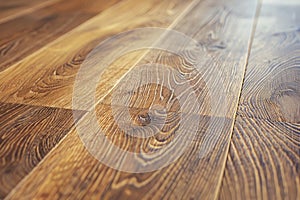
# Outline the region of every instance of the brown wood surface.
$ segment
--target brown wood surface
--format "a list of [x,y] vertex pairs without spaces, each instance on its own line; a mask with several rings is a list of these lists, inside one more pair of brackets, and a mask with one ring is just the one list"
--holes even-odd
[[[300,86],[299,55],[300,3],[296,0],[190,0],[186,1],[134,0],[76,0],[72,1],[54,0],[43,1],[35,0],[8,0],[0,3],[0,199],[210,199],[299,199],[300,195]],[[174,159],[172,163],[162,168],[135,173],[139,170],[147,170],[149,163],[165,163]],[[124,39],[119,35],[100,48],[99,43],[125,31],[130,38]],[[192,39],[193,43],[175,37],[171,29]],[[148,27],[168,28],[170,31],[142,32]],[[116,54],[129,48],[149,46],[123,54],[115,58]],[[94,61],[87,55],[96,50],[105,57],[96,56]],[[127,152],[139,154],[129,161]],[[178,146],[172,150],[167,147],[175,141]],[[108,165],[102,161],[103,157],[115,163]],[[112,146],[102,143],[103,138],[111,142]],[[136,30],[138,34],[131,36],[133,30],[137,28],[145,28]],[[112,62],[105,70],[104,63]],[[85,66],[84,76],[79,76]],[[90,86],[95,82],[95,92]],[[168,51],[175,47],[176,52]],[[118,169],[131,169],[125,172]]]
[[[203,115],[218,116],[218,113],[211,113],[210,103],[207,96],[221,95],[221,91],[226,96],[227,106],[215,105],[218,107],[227,107],[222,117],[234,118],[238,101],[239,93],[242,84],[245,66],[247,61],[248,49],[256,7],[256,0],[242,3],[234,0],[226,1],[222,1],[206,2],[208,1],[201,2],[195,6],[176,23],[172,25],[172,29],[188,36],[198,42],[202,50],[198,52],[189,51],[185,49],[179,50],[180,56],[164,51],[152,50],[142,57],[137,63],[131,62],[126,69],[134,69],[134,67],[146,64],[157,63],[166,66],[171,66],[180,72],[190,81],[193,88],[197,92],[198,101],[203,101],[202,110],[198,114]],[[147,95],[149,89],[145,89],[136,94],[136,98],[129,107],[145,108],[149,108],[150,104],[144,104],[144,100]],[[120,99],[124,98],[127,86],[126,78],[124,82],[119,80],[120,84],[115,84],[113,88],[125,92],[120,92],[119,97]],[[110,104],[113,91],[105,95],[97,95],[98,98],[101,103]],[[189,53],[198,53],[194,57],[199,58],[199,66],[193,68],[193,57],[189,57]],[[247,7],[247,12],[241,13],[240,10]],[[160,43],[164,43],[164,37],[159,40]],[[235,26],[235,32],[229,31]],[[219,90],[215,94],[211,89]],[[136,78],[137,76],[133,75],[129,78]],[[131,74],[128,70],[124,74]],[[217,101],[217,103],[223,104],[226,102],[221,102]],[[137,103],[142,101],[144,105]],[[219,89],[218,83],[223,90]],[[164,73],[162,69],[159,73]],[[222,81],[217,79],[222,77]],[[106,71],[111,71],[111,68]],[[175,85],[172,87],[179,87]]]
[[8,21],[19,16],[21,16],[31,12],[35,10],[40,8],[45,7],[54,3],[59,0],[33,0],[29,1],[25,0],[16,0],[12,1],[1,1],[0,4],[0,23],[4,23],[2,22]]
[[[215,192],[211,185],[206,185],[208,180],[212,178],[215,179],[217,175],[211,174],[205,176],[205,172],[211,170],[210,167],[214,167],[213,163],[209,163],[210,159],[216,161],[222,157],[222,153],[214,154],[204,160],[209,164],[204,165],[199,169],[199,161],[195,160],[199,155],[197,148],[192,148],[187,152],[177,161],[166,168],[150,173],[143,173],[139,174],[122,172],[106,166],[93,157],[89,153],[81,141],[76,130],[73,130],[53,152],[43,163],[36,168],[34,172],[23,181],[11,194],[7,199],[17,199],[21,197],[29,199],[32,198],[50,198],[55,199],[64,198],[97,199],[173,199],[180,198],[184,199],[187,197],[198,199],[199,198],[193,191],[203,191],[205,195],[212,196],[208,191]],[[101,114],[99,117],[100,124],[107,132],[108,136],[118,145],[122,146],[125,150],[129,150],[135,146],[135,142],[129,139],[122,138],[122,132],[111,119],[111,108],[105,105],[101,105]],[[202,128],[198,133],[199,137],[204,134],[209,123],[209,118],[201,117],[201,124]],[[173,123],[170,127],[165,130],[167,134],[172,134],[172,129],[176,123]],[[199,178],[195,171],[202,170],[202,177]],[[200,187],[202,185],[208,187],[207,191]],[[230,120],[227,120],[226,127],[230,125]],[[148,144],[144,141],[136,141],[140,142]],[[157,143],[156,139],[152,142]],[[65,154],[66,150],[70,153]],[[141,111],[138,108],[136,112]],[[190,159],[194,160],[190,163]],[[196,180],[195,175],[198,177]]]
[[112,1],[94,0],[74,0],[72,1],[58,1],[49,6],[36,10],[24,16],[21,16],[0,25],[1,32],[0,33],[0,71],[4,70],[8,67],[21,60],[27,56],[41,48],[45,45],[51,42],[94,16],[104,10],[117,3],[117,0]]
[[[55,147],[58,142],[66,135],[74,124],[72,113],[72,110],[67,110],[54,108],[40,107],[24,105],[0,103],[0,155],[1,159],[0,164],[0,186],[0,199],[4,197],[40,162],[51,149]],[[85,112],[74,111],[81,115]]]
[[300,128],[299,124],[284,122],[279,122],[253,118],[242,117],[238,116],[235,125],[229,153],[227,160],[225,172],[220,193],[219,199],[298,199],[300,194],[300,173],[299,169],[300,161],[300,141],[299,132]]
[[[190,1],[183,2],[175,1],[170,2],[146,1],[142,4],[138,4],[133,0],[120,2],[120,3],[108,9],[59,38],[42,49],[30,55],[16,64],[1,72],[0,75],[1,83],[0,87],[1,95],[0,102],[21,103],[35,105],[50,106],[68,108],[72,108],[72,93],[74,81],[78,70],[86,55],[101,41],[120,32],[134,28],[151,26],[166,27],[174,20],[189,3]],[[113,73],[109,73],[108,80],[115,76]],[[113,85],[112,81],[105,84]],[[132,12],[126,12],[129,8]],[[135,16],[143,16],[138,18]]]
[[257,27],[256,36],[255,34],[251,55],[247,69],[244,85],[240,102],[239,114],[243,116],[280,121],[300,123],[300,90],[299,86],[300,82],[300,72],[299,65],[300,61],[299,40],[299,26],[300,16],[296,14],[300,12],[300,3],[290,5],[287,3],[292,1],[286,1],[287,5],[268,4],[268,3],[263,4]]
[[232,139],[219,199],[299,199],[300,195],[300,137],[299,132],[300,110],[300,62],[299,58],[300,52],[299,18],[300,4],[292,1],[267,3],[268,1],[263,3],[260,14],[247,69],[236,121],[234,128]]
[[[80,142],[77,132],[73,130],[47,158],[10,194],[9,199],[16,199],[22,196],[29,198],[71,198],[136,199],[169,199],[187,199],[216,198],[221,181],[231,134],[232,126],[234,121],[235,111],[242,83],[244,69],[248,53],[248,45],[251,34],[256,6],[255,1],[247,3],[240,3],[236,1],[219,1],[211,2],[206,1],[193,4],[180,19],[175,19],[175,24],[171,24],[172,28],[182,32],[196,39],[205,49],[200,56],[214,58],[213,62],[204,60],[200,71],[211,79],[217,68],[222,70],[224,80],[223,85],[228,102],[228,106],[223,116],[212,113],[207,109],[203,112],[195,113],[195,117],[200,116],[200,130],[196,133],[196,137],[188,151],[173,164],[163,169],[154,172],[138,174],[121,172],[108,167],[91,156]],[[121,111],[125,108],[120,105],[110,105],[109,94],[100,97],[100,103],[97,107],[99,124],[103,126],[108,137],[118,145],[128,151],[136,150],[135,146],[143,145],[147,149],[154,145],[159,145],[159,139],[154,137],[146,140],[137,140],[133,138],[123,137],[123,133],[112,119],[112,107],[118,106]],[[161,63],[176,66],[179,62],[174,58],[159,52],[155,56],[152,51],[139,54],[143,56],[139,64],[154,60]],[[214,137],[210,140],[205,139],[207,124],[212,123],[215,128],[221,126],[221,117],[225,122],[221,130],[221,134]],[[170,112],[171,119],[164,133],[171,137],[176,129],[178,119],[171,112],[179,113],[178,108],[174,107]],[[214,145],[214,149],[204,157],[199,159],[199,150],[201,145]],[[150,106],[142,107],[134,103],[129,109],[137,110],[132,113],[141,113]],[[234,33],[240,38],[237,42],[229,30],[236,26],[241,28]],[[113,90],[122,86],[122,80],[126,84],[126,80],[123,76],[119,83],[113,86]],[[147,89],[150,97],[155,95],[157,91],[151,87]],[[248,13],[239,13],[240,9],[249,8]],[[91,112],[83,118],[90,122]],[[62,157],[62,152],[69,151],[73,152]],[[201,92],[206,93],[204,89],[199,91],[199,98],[201,101]],[[136,98],[142,98],[146,96],[138,94]],[[125,75],[132,72],[123,70]],[[186,128],[181,134],[190,131]],[[196,81],[195,89],[200,81]],[[177,66],[183,69],[187,66]],[[131,163],[121,163],[126,166]],[[220,83],[216,80],[213,84]],[[151,102],[153,98],[147,98]],[[164,36],[159,39],[164,40]],[[90,141],[94,141],[91,136]]]

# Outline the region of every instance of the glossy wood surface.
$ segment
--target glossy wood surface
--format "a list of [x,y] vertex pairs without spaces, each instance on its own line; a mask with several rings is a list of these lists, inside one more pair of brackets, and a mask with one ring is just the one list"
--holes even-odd
[[[296,0],[251,0],[247,1],[231,0],[172,0],[168,1],[150,0],[141,1],[133,0],[81,0],[67,1],[59,0],[37,1],[11,0],[0,4],[0,199],[209,199],[300,199],[300,70],[300,14],[300,3]],[[162,168],[137,173],[116,169],[138,169],[160,159],[148,155],[159,151],[167,156],[164,161],[175,160]],[[113,167],[100,160],[96,155],[116,156],[110,157],[119,164]],[[185,150],[182,145],[172,150],[163,150],[174,141],[189,144]],[[114,146],[97,145],[100,134],[110,141]],[[136,152],[139,156],[136,162],[128,161],[125,152]],[[131,46],[153,48],[142,48],[114,57],[115,53],[123,52]],[[123,31],[133,31],[139,34],[121,40]],[[106,58],[96,57],[93,62],[89,56],[96,50]],[[91,100],[91,83],[97,80],[94,93]],[[103,48],[96,47],[102,42],[113,37]],[[112,61],[102,72],[102,62]],[[141,136],[150,135],[146,138],[128,135],[128,131]],[[79,76],[84,66],[88,66],[84,76]],[[148,33],[149,27],[157,27],[156,31]],[[117,149],[121,149],[123,153],[111,154]],[[176,39],[176,34],[189,40]]]
[[267,2],[263,2],[252,47],[239,106],[237,119],[235,125],[220,194],[220,199],[241,199],[245,198],[258,199],[298,199],[300,194],[299,188],[300,176],[300,137],[299,133],[300,107],[300,61],[299,57],[300,53],[300,45],[299,20],[300,4],[292,1],[288,1],[284,3],[275,3],[271,4]]

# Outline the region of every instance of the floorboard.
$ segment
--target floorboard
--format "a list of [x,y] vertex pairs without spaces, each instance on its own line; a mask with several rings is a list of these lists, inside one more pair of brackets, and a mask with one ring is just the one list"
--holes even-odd
[[[218,116],[218,112],[212,114],[211,103],[207,96],[213,99],[216,94],[220,97],[222,93],[226,96],[227,103],[225,113],[220,117],[234,118],[237,106],[239,94],[241,89],[248,53],[248,45],[250,42],[251,33],[254,22],[254,17],[256,9],[256,0],[245,3],[239,3],[234,0],[228,1],[217,0],[210,2],[204,1],[193,8],[172,27],[173,30],[183,33],[197,41],[202,50],[187,51],[187,47],[177,51],[179,55],[165,51],[153,50],[145,53],[141,59],[128,62],[127,70],[122,77],[124,81],[114,84],[114,89],[119,91],[118,95],[119,101],[114,104],[121,106],[122,98],[126,98],[126,93],[129,89],[128,83],[130,79],[147,78],[147,73],[154,74],[150,70],[140,77],[130,71],[140,66],[155,63],[166,66],[170,66],[178,71],[187,79],[191,82],[192,88],[196,91],[198,100],[204,102],[202,106],[204,110],[198,113],[204,115]],[[149,108],[149,104],[145,104],[144,97],[149,95],[149,88],[136,92],[136,99],[128,106],[140,108]],[[97,99],[102,103],[111,104],[111,97],[114,92],[113,90],[103,96],[101,88],[96,93]],[[164,37],[158,41],[167,47],[173,45],[168,43],[164,44]],[[216,107],[223,107],[224,102],[218,101]],[[195,62],[193,56],[199,59],[197,61],[198,66],[193,68]],[[247,12],[241,13],[240,10],[248,7]],[[163,68],[156,73],[166,73]],[[235,32],[229,31],[235,26]],[[179,85],[173,85],[173,89],[180,86]],[[109,68],[105,71],[110,71],[115,68]],[[144,105],[137,103],[142,101]],[[131,82],[137,85],[142,84]],[[190,49],[195,48],[191,45]],[[168,33],[165,38],[169,37]],[[120,63],[117,59],[116,63]],[[195,55],[188,55],[194,53]]]
[[247,69],[238,111],[238,116],[234,128],[233,136],[227,161],[219,199],[298,199],[300,194],[299,165],[300,167],[300,138],[299,133],[300,111],[300,92],[299,87],[300,83],[299,52],[300,43],[299,26],[299,18],[300,4],[295,1],[275,2],[265,1],[262,6],[255,35]]
[[[215,168],[212,163],[201,166],[202,178],[195,178],[195,170],[199,168],[199,160],[194,160],[199,156],[199,152],[193,147],[177,161],[166,168],[150,173],[141,173],[139,174],[122,172],[106,166],[93,157],[87,150],[80,139],[76,130],[72,130],[61,144],[44,160],[42,164],[35,168],[34,172],[29,175],[11,194],[7,199],[29,198],[44,198],[61,199],[61,198],[98,199],[171,199],[191,197],[199,198],[196,194],[190,192],[198,190],[204,192],[200,186],[205,185],[211,178],[215,179],[218,174],[206,174],[205,172],[210,170],[210,166]],[[130,138],[122,138],[123,133],[111,119],[111,108],[106,105],[101,105],[98,110],[99,114],[99,123],[106,132],[109,138],[125,150],[130,150],[135,148],[136,142]],[[201,122],[202,128],[198,133],[199,135],[204,134],[209,124],[209,117],[203,116]],[[224,155],[220,152],[212,155],[210,158],[205,158],[206,161],[213,160],[217,162]],[[174,122],[165,131],[171,134],[175,124]],[[147,148],[147,141],[137,141],[138,144],[143,143]],[[226,126],[230,126],[230,120],[227,120]],[[198,145],[199,140],[195,140],[195,145],[192,146]],[[213,189],[211,185],[206,185],[209,189]],[[137,114],[140,109],[133,109]],[[156,143],[156,140],[151,139],[150,142]],[[224,141],[223,146],[227,146]],[[66,150],[69,153],[65,154]]]
[[300,56],[300,0],[186,0],[146,0],[142,1],[134,0],[75,0],[71,1],[57,0],[7,0],[0,3],[0,199],[176,199],[300,199]]
[[99,0],[95,1],[89,0],[75,0],[73,1],[58,1],[46,7],[35,10],[25,15],[16,18],[0,25],[1,32],[0,33],[0,71],[2,71],[34,52],[76,27],[104,10],[117,3],[117,0],[111,1],[107,1]]
[[300,149],[299,124],[284,122],[279,122],[253,118],[238,117],[236,121],[230,148],[230,152],[227,159],[226,168],[220,192],[219,199],[286,199],[298,199],[300,194],[300,181],[299,177],[300,153]]
[[[68,110],[33,106],[0,103],[0,124],[1,128],[0,133],[0,158],[1,156],[0,165],[0,199],[2,199],[41,161],[49,151],[54,148],[59,141],[66,135],[74,124],[72,113],[72,110]],[[74,111],[81,116],[85,113],[82,111]]]
[[240,102],[240,108],[238,113],[242,116],[279,121],[292,122],[299,123],[300,115],[300,91],[299,87],[300,81],[300,76],[299,61],[300,63],[299,50],[300,45],[299,36],[299,22],[300,18],[297,14],[300,10],[300,3],[293,5],[276,5],[265,3],[262,8],[261,14],[259,18],[257,30],[254,39],[249,62],[246,74]]
[[[245,3],[234,1],[205,1],[197,3],[183,16],[170,26],[175,29],[195,38],[204,50],[197,56],[212,58],[213,61],[202,60],[202,74],[191,78],[197,78],[207,76],[206,80],[213,79],[210,83],[216,86],[219,82],[214,75],[217,69],[222,70],[223,84],[226,98],[229,102],[224,114],[220,116],[208,109],[194,113],[190,113],[186,110],[180,111],[184,114],[190,115],[192,121],[200,116],[200,130],[196,133],[196,137],[189,149],[180,159],[163,169],[154,172],[137,174],[121,172],[102,164],[88,153],[81,141],[75,129],[71,131],[55,150],[10,194],[8,199],[17,199],[22,196],[28,198],[45,198],[50,197],[54,199],[66,198],[139,199],[199,199],[203,198],[212,199],[217,197],[225,164],[235,114],[242,83],[248,52],[248,45],[250,41],[256,7],[256,1]],[[147,140],[136,140],[130,137],[124,137],[122,132],[116,125],[112,115],[112,107],[119,108],[120,112],[127,109],[120,104],[111,105],[110,94],[98,96],[100,103],[96,107],[99,124],[104,126],[105,132],[115,144],[127,150],[132,150],[141,145],[147,149],[159,144],[159,139],[155,137]],[[165,130],[165,135],[171,137],[179,124],[174,123],[178,118],[179,108],[175,105],[169,112],[171,128]],[[170,55],[158,52],[158,54],[154,54],[155,61],[175,66],[176,59]],[[141,100],[136,99],[129,107],[133,114],[132,118],[138,118],[134,115],[150,108],[148,104],[138,104]],[[209,139],[205,138],[206,128],[208,123],[213,123],[213,129],[221,128],[221,134]],[[134,58],[143,55],[139,60],[142,64],[148,61],[153,61],[152,52],[131,53],[130,58]],[[122,83],[129,84],[126,80],[126,74],[131,73],[134,69],[126,67],[118,84],[113,84],[112,91],[119,88],[122,93]],[[199,158],[199,150],[201,146],[213,146],[212,150],[205,157]],[[155,92],[151,93],[154,88],[147,88],[149,99],[143,100],[153,102],[155,98]],[[206,96],[201,96],[201,92],[206,93],[204,85],[203,91],[198,91],[198,102]],[[82,120],[90,121],[91,111]],[[195,82],[194,88],[201,86],[201,80]],[[99,153],[106,154],[108,150],[99,149]],[[180,134],[188,133],[193,128],[185,130]],[[168,98],[167,92],[162,92],[161,95]],[[87,136],[92,144],[95,138]],[[67,151],[71,151],[66,156],[62,153]],[[239,12],[247,8],[249,12]],[[223,126],[217,122],[224,120]],[[130,165],[130,163],[122,163],[119,165]],[[235,27],[235,33],[230,32]],[[216,106],[221,107],[221,101]],[[146,96],[141,94],[136,97]],[[189,60],[188,56],[183,59]],[[122,158],[122,154],[117,156]]]
[[[176,0],[169,2],[145,1],[142,5],[133,0],[128,0],[108,9],[86,22],[39,50],[23,59],[18,63],[1,72],[0,75],[1,82],[0,89],[1,93],[0,102],[6,102],[66,108],[72,109],[72,92],[76,74],[86,55],[102,41],[108,37],[123,31],[129,30],[134,28],[151,26],[166,27],[174,20],[189,3],[191,1],[181,2]],[[109,73],[107,78],[113,78],[115,74]],[[112,80],[106,84],[114,85]],[[126,12],[129,8],[132,12]],[[144,16],[138,18],[137,16]],[[29,81],[28,77],[31,77]]]

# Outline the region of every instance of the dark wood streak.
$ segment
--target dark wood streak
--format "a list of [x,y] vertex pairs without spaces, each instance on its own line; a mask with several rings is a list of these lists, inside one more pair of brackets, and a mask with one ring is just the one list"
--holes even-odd
[[[4,197],[41,161],[50,150],[54,148],[59,141],[65,136],[74,124],[71,110],[66,110],[62,109],[41,107],[22,105],[0,103],[0,124],[1,128],[0,133],[0,156],[1,160],[0,165],[0,199]],[[85,112],[74,111],[81,115]]]

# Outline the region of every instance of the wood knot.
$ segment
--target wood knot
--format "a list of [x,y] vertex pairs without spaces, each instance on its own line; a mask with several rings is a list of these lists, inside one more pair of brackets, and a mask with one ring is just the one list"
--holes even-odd
[[139,114],[138,117],[139,124],[143,126],[149,125],[151,123],[151,119],[148,113],[143,114],[145,113],[141,114]]

